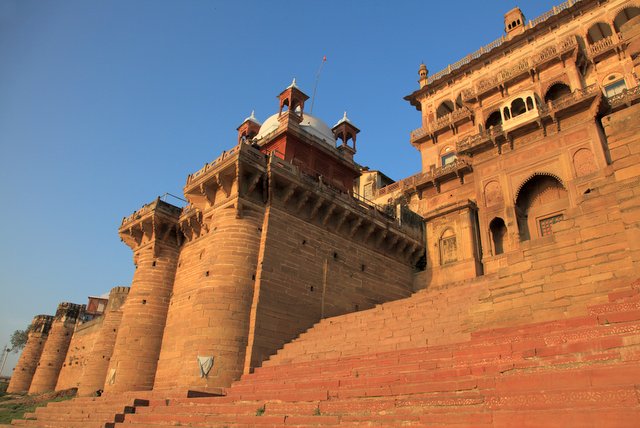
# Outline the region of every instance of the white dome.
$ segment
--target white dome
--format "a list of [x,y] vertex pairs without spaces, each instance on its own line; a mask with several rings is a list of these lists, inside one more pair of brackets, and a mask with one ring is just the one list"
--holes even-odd
[[[332,131],[323,121],[307,113],[304,113],[302,122],[300,124],[302,130],[324,141],[332,147],[335,147],[336,141]],[[255,138],[260,140],[275,130],[279,127],[278,114],[275,114],[265,120]]]

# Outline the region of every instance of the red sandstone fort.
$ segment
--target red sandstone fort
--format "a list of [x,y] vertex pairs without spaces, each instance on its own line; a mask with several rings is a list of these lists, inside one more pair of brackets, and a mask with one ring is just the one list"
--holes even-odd
[[38,427],[313,426],[640,427],[640,40],[640,3],[620,0],[569,0],[531,21],[516,7],[505,14],[504,36],[433,75],[421,64],[417,90],[404,98],[422,115],[422,126],[409,134],[422,162],[422,172],[395,182],[379,171],[361,167],[355,160],[358,127],[345,115],[332,128],[306,110],[307,94],[293,82],[279,94],[274,114],[261,123],[252,115],[238,126],[238,143],[186,179],[183,193],[189,204],[181,209],[158,198],[123,219],[118,234],[132,250],[135,271],[130,287],[115,287],[107,297],[90,298],[88,306],[61,302],[54,316],[35,316],[27,344],[10,381],[9,392],[33,394],[76,387],[78,398],[42,408],[13,424]]

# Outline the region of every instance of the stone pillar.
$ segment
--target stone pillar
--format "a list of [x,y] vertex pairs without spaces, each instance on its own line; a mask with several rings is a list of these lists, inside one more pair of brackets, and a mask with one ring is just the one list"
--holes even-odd
[[91,356],[84,370],[79,383],[78,392],[78,396],[88,396],[93,395],[96,391],[104,389],[105,379],[113,352],[118,330],[122,319],[122,307],[126,300],[129,292],[129,287],[115,287],[110,291],[108,303],[103,316],[104,317],[99,334],[94,343]]
[[123,313],[114,348],[107,372],[104,392],[113,392],[150,390],[153,386],[170,297],[172,291],[182,235],[179,232],[178,220],[181,209],[157,199],[129,217],[124,219],[119,233],[123,241],[133,249],[136,268],[128,297],[122,309]]
[[[183,252],[184,262],[178,271],[167,322],[154,390],[188,389],[205,391],[228,386],[242,375],[246,349],[248,341],[250,315],[264,212],[246,208],[239,217],[235,209],[227,207],[215,210],[206,228],[209,233],[185,245]],[[213,366],[207,376],[201,377],[197,356],[213,357]]]
[[78,319],[83,313],[85,306],[66,302],[62,302],[58,306],[55,317],[52,322],[48,337],[45,343],[39,362],[29,389],[29,394],[34,394],[53,391],[56,385],[59,374],[67,354],[67,351]]
[[7,390],[8,393],[26,393],[29,389],[46,341],[54,317],[49,315],[38,315],[34,317],[29,329],[27,342],[23,350],[16,366],[14,370],[9,384]]

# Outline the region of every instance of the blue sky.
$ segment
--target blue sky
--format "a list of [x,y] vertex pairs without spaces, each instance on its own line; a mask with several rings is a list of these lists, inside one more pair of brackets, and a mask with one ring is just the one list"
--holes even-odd
[[[129,285],[133,271],[131,250],[121,243],[116,232],[122,218],[165,192],[180,195],[187,176],[236,143],[236,128],[254,109],[261,122],[277,110],[276,96],[296,77],[299,86],[310,96],[323,55],[327,56],[318,87],[313,113],[332,126],[346,112],[359,129],[357,161],[399,180],[420,170],[419,154],[409,144],[409,132],[420,125],[420,114],[401,98],[417,88],[417,70],[423,60],[432,74],[503,35],[503,14],[517,4],[531,20],[560,3],[548,0],[428,2],[424,1],[224,1],[184,0],[0,0],[0,193],[3,208],[0,212],[0,347],[4,346],[13,330],[25,328],[36,313],[53,314],[59,301],[86,303],[87,296],[103,294],[116,285]],[[3,373],[8,374],[18,357],[12,355]]]

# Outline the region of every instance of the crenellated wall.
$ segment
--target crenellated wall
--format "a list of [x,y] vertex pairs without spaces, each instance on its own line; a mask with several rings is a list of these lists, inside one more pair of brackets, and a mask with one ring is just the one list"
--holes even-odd
[[29,394],[34,394],[46,392],[54,390],[70,344],[77,320],[81,316],[85,306],[66,302],[59,304],[46,341],[39,362],[29,389]]
[[27,341],[12,375],[7,390],[8,393],[23,393],[28,391],[38,364],[40,360],[54,317],[49,315],[38,315],[34,317],[29,329]]

